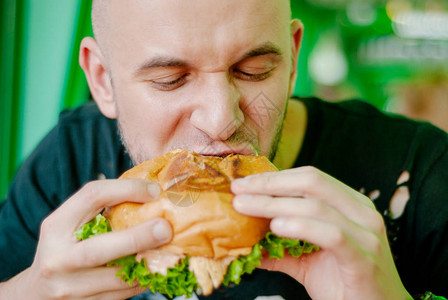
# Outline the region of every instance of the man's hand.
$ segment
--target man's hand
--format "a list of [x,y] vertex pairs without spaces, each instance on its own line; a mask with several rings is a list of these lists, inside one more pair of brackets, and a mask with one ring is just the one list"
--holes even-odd
[[88,183],[78,192],[70,198],[42,222],[40,237],[35,258],[32,266],[14,278],[5,283],[0,294],[8,292],[12,299],[124,299],[142,293],[142,289],[138,287],[131,287],[116,276],[117,269],[112,267],[106,267],[105,264],[115,259],[147,249],[155,248],[171,240],[172,232],[168,222],[163,219],[155,219],[126,230],[102,234],[83,241],[78,241],[73,233],[97,215],[104,207],[112,206],[125,201],[144,203],[158,198],[160,190],[157,184],[142,180],[122,180],[105,180]]
[[328,175],[312,167],[304,167],[277,172],[259,174],[236,180],[232,184],[232,191],[237,195],[234,200],[235,209],[244,214],[272,219],[270,226],[274,234],[283,237],[304,240],[322,247],[320,251],[297,258],[287,255],[281,260],[263,258],[261,267],[266,269],[280,271],[288,274],[304,285],[312,299],[412,299],[403,286],[393,260],[387,238],[384,222],[369,198],[359,193]]

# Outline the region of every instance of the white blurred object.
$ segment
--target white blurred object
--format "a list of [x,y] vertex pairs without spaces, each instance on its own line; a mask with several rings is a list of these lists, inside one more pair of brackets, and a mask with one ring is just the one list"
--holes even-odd
[[336,34],[330,33],[323,35],[317,44],[310,56],[309,67],[309,75],[317,82],[324,85],[333,86],[339,84],[347,77],[348,71],[348,64],[345,56],[338,41]]
[[448,42],[444,40],[416,39],[411,39],[401,38],[395,35],[387,35],[383,36],[375,36],[361,42],[358,52],[358,61],[367,64],[374,64],[381,65],[403,61],[408,61],[415,65],[416,63],[420,63],[436,65],[444,64],[448,57]]
[[448,40],[448,13],[444,12],[433,12],[411,11],[404,11],[396,14],[392,16],[392,24],[394,32],[397,36],[404,38],[423,39]]
[[370,25],[376,21],[377,17],[377,12],[373,4],[368,2],[361,2],[355,1],[347,4],[346,12],[347,16],[351,23],[360,26],[366,26]]

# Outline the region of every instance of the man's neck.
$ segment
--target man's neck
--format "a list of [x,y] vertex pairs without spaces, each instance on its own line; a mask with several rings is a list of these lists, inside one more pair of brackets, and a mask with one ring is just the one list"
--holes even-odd
[[306,132],[307,120],[307,113],[306,106],[300,101],[294,99],[290,99],[288,105],[281,136],[276,156],[273,162],[279,169],[287,169],[293,167],[294,163],[299,155]]

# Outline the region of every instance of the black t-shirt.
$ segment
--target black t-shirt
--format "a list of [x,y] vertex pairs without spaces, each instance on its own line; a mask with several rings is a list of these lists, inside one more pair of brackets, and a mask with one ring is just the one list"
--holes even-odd
[[[388,116],[364,102],[350,101],[334,104],[311,98],[302,100],[308,109],[308,125],[303,147],[294,167],[309,165],[316,167],[369,196],[384,217],[390,242],[398,270],[405,286],[411,294],[423,293],[428,290],[440,295],[448,295],[448,135],[426,123],[420,123],[396,116]],[[8,279],[31,265],[35,253],[41,221],[86,182],[100,178],[115,178],[131,166],[130,160],[121,143],[115,121],[103,117],[94,103],[88,103],[79,108],[61,113],[58,124],[46,137],[21,167],[14,180],[7,198],[0,209],[0,280]],[[285,299],[309,299],[302,286],[283,273],[256,270],[253,274],[244,276],[241,284],[233,288],[219,288],[208,299],[254,299],[258,296],[279,295]],[[147,295],[145,299],[152,299]]]

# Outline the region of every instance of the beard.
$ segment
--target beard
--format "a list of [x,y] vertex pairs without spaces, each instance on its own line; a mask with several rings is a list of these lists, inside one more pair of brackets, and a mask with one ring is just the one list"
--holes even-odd
[[[271,162],[275,159],[282,134],[283,126],[287,110],[287,104],[282,115],[274,125],[274,134],[269,146],[267,152],[263,153],[260,149],[257,135],[243,123],[225,142],[229,145],[237,145],[241,147],[241,144],[253,151],[255,155],[266,155]],[[132,142],[128,139],[124,129],[123,122],[118,112],[117,123],[120,139],[133,164],[137,165],[149,159],[154,158],[141,146],[137,138]],[[181,148],[190,150],[195,148],[198,145],[190,144],[177,144],[179,145],[174,145],[170,148]],[[200,143],[201,146],[208,142],[204,148],[205,149],[213,149],[210,140]],[[162,152],[155,156],[164,154]]]

